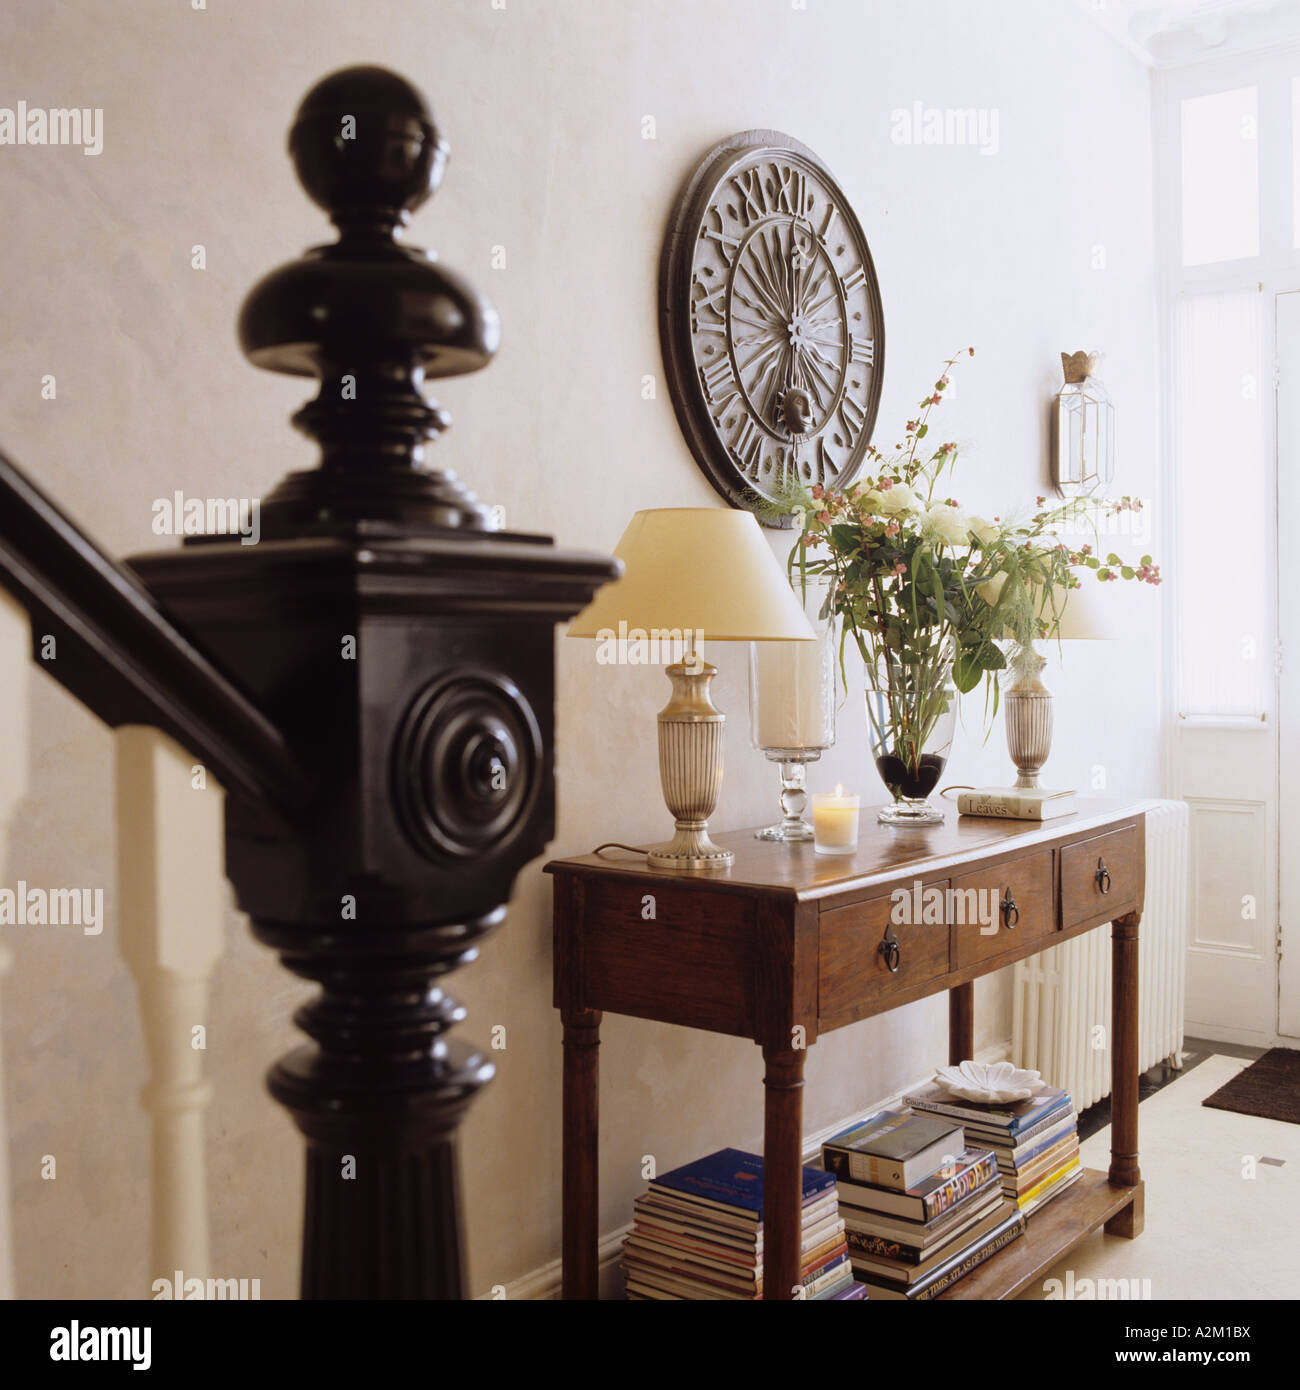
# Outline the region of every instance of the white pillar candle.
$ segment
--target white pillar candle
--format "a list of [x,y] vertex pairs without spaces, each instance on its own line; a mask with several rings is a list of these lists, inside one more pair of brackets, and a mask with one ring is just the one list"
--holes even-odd
[[806,615],[817,634],[817,641],[752,642],[750,667],[751,731],[754,747],[766,750],[816,750],[832,746],[835,739],[835,711],[834,622],[821,616],[826,590],[824,584],[811,581],[802,595]]
[[838,784],[835,794],[815,794],[812,799],[815,846],[816,853],[833,854],[852,854],[857,849],[860,807],[858,795],[844,795]]

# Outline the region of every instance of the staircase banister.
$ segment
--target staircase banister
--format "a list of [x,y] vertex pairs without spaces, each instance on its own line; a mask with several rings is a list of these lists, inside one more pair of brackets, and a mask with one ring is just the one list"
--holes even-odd
[[[28,612],[32,627],[33,659],[108,726],[147,725],[167,733],[200,760],[230,792],[268,805],[290,817],[310,803],[314,783],[276,725],[181,632],[130,568],[112,559],[67,517],[7,455],[0,451],[0,582]],[[42,654],[49,636],[56,638],[53,660]]]

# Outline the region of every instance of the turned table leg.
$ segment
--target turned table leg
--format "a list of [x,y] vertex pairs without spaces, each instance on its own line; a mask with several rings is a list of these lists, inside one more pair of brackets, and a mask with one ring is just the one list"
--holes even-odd
[[567,1300],[595,1300],[598,1296],[598,1100],[600,1011],[562,1010],[564,1063],[563,1068],[563,1096],[562,1297]]
[[949,990],[949,1064],[954,1066],[965,1060],[973,1059],[974,1050],[974,982],[970,981]]
[[764,1300],[790,1300],[799,1282],[802,1215],[802,1096],[805,1049],[763,1046],[765,1066],[764,1179],[763,1225],[764,1233],[763,1294]]
[[1107,1232],[1131,1238],[1143,1229],[1143,1196],[1138,1158],[1139,1050],[1139,912],[1132,912],[1112,922],[1112,1014],[1111,1029],[1112,1063],[1111,1112],[1112,1154],[1108,1177],[1113,1184],[1136,1187],[1133,1202],[1105,1224]]

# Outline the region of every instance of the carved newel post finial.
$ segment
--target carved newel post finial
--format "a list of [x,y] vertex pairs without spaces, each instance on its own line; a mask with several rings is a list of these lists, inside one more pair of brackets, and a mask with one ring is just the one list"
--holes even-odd
[[236,787],[225,798],[226,871],[253,932],[295,974],[321,987],[294,1015],[308,1041],[278,1061],[267,1076],[270,1093],[289,1110],[306,1141],[302,1293],[307,1298],[460,1298],[466,1293],[455,1143],[460,1118],[495,1070],[487,1053],[455,1031],[467,1012],[443,987],[503,918],[515,875],[554,837],[554,631],[620,571],[616,560],[556,549],[547,537],[495,529],[485,508],[448,472],[425,466],[423,448],[449,421],[422,393],[423,379],[469,372],[488,363],[499,338],[495,313],[464,280],[397,240],[410,214],[439,182],[447,154],[424,99],[396,74],[358,67],[328,77],[307,94],[293,122],[289,145],[302,186],[333,218],[339,238],[270,273],[250,294],[240,316],[240,343],[256,366],[320,379],[320,392],[295,419],[321,445],[320,467],[289,475],[260,508],[262,545],[220,533],[132,562],[158,602],[266,713],[311,777],[312,797],[291,815]]
[[300,183],[312,199],[330,215],[340,237],[271,272],[251,291],[241,310],[238,339],[247,357],[260,368],[320,379],[320,393],[293,417],[298,428],[321,443],[321,468],[289,475],[263,504],[262,529],[270,538],[324,531],[356,531],[364,523],[492,530],[491,514],[451,472],[426,465],[424,445],[450,426],[450,415],[422,394],[425,378],[461,375],[486,366],[500,343],[496,310],[469,283],[420,249],[403,246],[397,236],[442,180],[449,151],[421,94],[401,77],[378,67],[354,67],[324,78],[304,97],[291,127],[289,147]]

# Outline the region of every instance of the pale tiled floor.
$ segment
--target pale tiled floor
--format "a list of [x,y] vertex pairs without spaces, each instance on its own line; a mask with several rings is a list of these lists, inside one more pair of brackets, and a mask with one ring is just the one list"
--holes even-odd
[[[1172,1084],[1142,1102],[1139,1111],[1140,1162],[1146,1185],[1146,1223],[1143,1235],[1132,1241],[1096,1232],[1046,1276],[1066,1282],[1067,1270],[1073,1270],[1075,1289],[1081,1279],[1149,1280],[1152,1299],[1300,1299],[1300,1126],[1205,1108],[1200,1103],[1249,1063],[1244,1060],[1216,1054]],[[1084,1142],[1081,1150],[1085,1166],[1107,1169],[1110,1135],[1108,1126]],[[1243,1176],[1246,1156],[1285,1159],[1284,1167],[1258,1165],[1253,1180]],[[1045,1297],[1042,1288],[1021,1295],[1029,1300]]]

